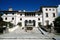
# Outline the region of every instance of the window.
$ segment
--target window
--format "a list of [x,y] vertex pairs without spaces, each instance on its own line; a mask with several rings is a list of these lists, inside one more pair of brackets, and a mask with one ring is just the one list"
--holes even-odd
[[49,20],[46,20],[46,25],[49,25]]
[[9,13],[4,13],[7,15]]
[[51,11],[51,9],[48,10]]
[[25,20],[25,26],[27,26],[28,20]]
[[41,26],[41,22],[38,22],[38,26]]
[[19,19],[22,20],[22,18]]
[[33,12],[27,12],[26,11],[25,16],[35,16],[35,13]]
[[22,16],[22,14],[19,15]]
[[53,11],[55,10],[54,8]]
[[35,22],[37,21],[33,20],[33,26],[35,26]]
[[11,19],[14,20],[14,18]]
[[29,21],[25,20],[26,23]]
[[53,17],[55,17],[55,13],[53,13]]
[[46,13],[46,17],[48,17],[48,13]]
[[31,23],[31,20],[29,20],[29,23]]
[[40,18],[37,19],[40,20]]
[[47,8],[46,11],[48,10]]
[[13,15],[15,14],[13,13],[12,13]]
[[7,20],[7,17],[4,19]]
[[40,14],[37,15],[40,16]]

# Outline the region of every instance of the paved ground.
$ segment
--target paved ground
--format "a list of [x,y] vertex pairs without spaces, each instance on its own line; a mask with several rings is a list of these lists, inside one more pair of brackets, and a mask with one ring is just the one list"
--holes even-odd
[[39,28],[35,28],[31,31],[27,31],[27,33],[23,28],[22,30],[19,26],[17,29],[12,32],[1,35],[0,36],[0,40],[53,40],[51,38],[42,34],[41,33],[38,29]]

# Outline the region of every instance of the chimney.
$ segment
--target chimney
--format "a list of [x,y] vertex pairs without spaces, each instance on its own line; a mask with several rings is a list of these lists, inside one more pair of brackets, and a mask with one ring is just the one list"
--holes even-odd
[[13,9],[11,8],[9,8],[9,11],[13,11]]
[[21,10],[18,10],[18,12],[21,12]]
[[26,10],[23,10],[23,12],[26,12]]

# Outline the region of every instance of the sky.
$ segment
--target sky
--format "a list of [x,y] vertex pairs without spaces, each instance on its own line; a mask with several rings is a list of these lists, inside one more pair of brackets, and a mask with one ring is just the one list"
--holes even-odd
[[9,7],[10,9],[10,7],[14,9],[15,10],[23,10],[30,11],[34,11],[40,9],[41,6],[55,6],[60,4],[60,0],[0,0],[0,9],[3,10],[8,10]]

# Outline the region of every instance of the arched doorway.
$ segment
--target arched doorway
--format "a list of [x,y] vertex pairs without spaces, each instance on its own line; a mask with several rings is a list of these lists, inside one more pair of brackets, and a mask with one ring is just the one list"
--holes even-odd
[[49,26],[49,20],[46,20],[46,27],[48,30]]
[[49,25],[49,20],[46,20],[46,25]]
[[33,26],[35,26],[35,20],[33,20]]
[[25,26],[35,26],[35,20],[25,20]]
[[28,20],[25,20],[25,26],[27,26]]
[[25,20],[25,26],[26,30],[32,30],[33,28],[34,26],[35,28],[35,20]]

